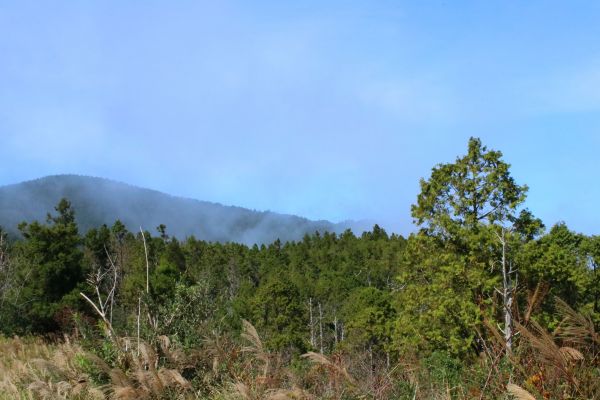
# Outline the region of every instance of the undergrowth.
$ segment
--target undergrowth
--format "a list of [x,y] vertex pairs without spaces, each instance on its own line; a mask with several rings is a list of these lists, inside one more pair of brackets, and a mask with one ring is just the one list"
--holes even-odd
[[557,299],[557,306],[563,318],[558,328],[550,334],[532,320],[526,325],[519,325],[515,349],[511,352],[504,348],[501,336],[490,326],[490,338],[480,356],[469,361],[455,359],[446,353],[436,352],[420,358],[415,353],[401,356],[398,363],[389,366],[382,360],[369,361],[368,353],[335,353],[326,355],[314,351],[292,359],[281,353],[269,351],[253,325],[244,321],[241,337],[236,339],[222,335],[204,339],[199,347],[186,349],[173,345],[167,336],[159,336],[152,344],[129,337],[120,337],[113,341],[106,338],[94,344],[65,337],[60,340],[48,341],[41,338],[0,338],[0,399],[218,399],[269,400],[298,399],[593,399],[600,397],[600,378],[599,359],[600,337],[591,321]]

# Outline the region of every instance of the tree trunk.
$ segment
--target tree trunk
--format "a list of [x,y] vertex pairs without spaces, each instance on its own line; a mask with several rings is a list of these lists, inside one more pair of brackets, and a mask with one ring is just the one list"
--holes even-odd
[[334,317],[334,322],[333,320],[334,328],[334,339],[336,346],[338,343],[338,325],[337,314],[335,314]]
[[504,322],[504,336],[506,348],[508,353],[512,352],[513,332],[513,319],[512,312],[514,297],[514,289],[512,276],[514,272],[507,262],[506,254],[507,246],[506,241],[505,230],[503,227],[500,242],[502,246],[502,252],[501,261],[503,281],[503,288],[502,292],[503,300]]
[[322,319],[323,319],[321,303],[319,302],[318,306],[319,310],[319,324],[320,344],[320,351],[323,355],[324,350],[323,345],[323,332]]
[[316,341],[314,329],[313,309],[312,308],[312,298],[313,297],[309,298],[309,315],[310,323],[309,321],[310,333],[310,343],[313,348],[317,347],[316,346]]

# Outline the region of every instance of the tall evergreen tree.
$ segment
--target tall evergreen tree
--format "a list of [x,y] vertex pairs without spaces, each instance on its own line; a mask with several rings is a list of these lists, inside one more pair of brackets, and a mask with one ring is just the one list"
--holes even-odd
[[78,297],[74,290],[85,279],[85,272],[82,263],[81,239],[79,235],[74,212],[68,200],[62,199],[55,208],[56,215],[47,214],[47,224],[42,224],[36,221],[30,224],[24,223],[20,224],[19,228],[26,241],[18,243],[18,249],[29,261],[30,265],[21,270],[21,278],[24,282],[21,294],[21,309],[26,331],[45,332],[59,328],[59,321],[55,318],[60,310],[66,307],[74,307],[78,302]]
[[[462,335],[463,343],[474,343],[475,326],[486,314],[491,318],[496,288],[501,290],[503,298],[496,308],[502,310],[506,340],[509,347],[512,339],[512,313],[514,294],[514,272],[509,259],[509,243],[518,243],[510,236],[517,230],[523,231],[522,236],[532,235],[532,225],[541,225],[527,210],[518,211],[526,196],[527,186],[517,184],[509,173],[510,165],[503,161],[501,152],[487,149],[478,138],[469,138],[467,154],[456,159],[454,163],[440,164],[433,168],[430,178],[420,180],[421,192],[411,210],[416,223],[422,228],[418,237],[413,238],[413,242],[421,242],[428,247],[437,248],[433,256],[436,260],[421,260],[419,266],[414,263],[421,258],[414,254],[408,259],[412,271],[403,276],[405,285],[426,284],[443,292],[424,290],[422,299],[416,304],[408,298],[405,304],[414,304],[413,308],[404,308],[408,316],[412,315],[418,326],[425,321],[435,324],[435,320],[423,319],[423,312],[442,313],[454,313],[455,317],[451,321],[457,326],[444,330]],[[453,304],[458,298],[477,307]],[[410,288],[399,296],[404,297],[411,292]],[[442,293],[446,301],[440,302],[438,298]]]

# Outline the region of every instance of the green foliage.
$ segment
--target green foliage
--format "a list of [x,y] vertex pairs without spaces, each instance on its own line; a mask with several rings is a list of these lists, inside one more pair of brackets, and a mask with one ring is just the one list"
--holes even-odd
[[21,308],[23,328],[27,331],[36,332],[47,332],[59,328],[60,322],[54,318],[60,310],[66,307],[76,307],[78,303],[73,301],[76,296],[70,295],[83,281],[85,272],[82,262],[83,254],[80,247],[81,241],[71,205],[67,200],[63,198],[56,207],[57,216],[48,215],[46,225],[36,222],[29,224],[23,223],[19,227],[26,241],[18,242],[16,251],[22,258],[27,260],[28,265],[24,265],[19,272],[23,285],[19,300]]
[[535,241],[529,242],[519,256],[523,269],[525,281],[528,287],[533,288],[540,282],[547,284],[549,289],[539,319],[543,325],[552,328],[556,327],[560,320],[555,314],[553,297],[559,297],[575,308],[587,307],[591,312],[594,301],[594,274],[593,269],[589,268],[593,258],[586,247],[588,243],[584,236],[570,231],[564,223],[559,223],[553,227],[548,234]]
[[[478,332],[482,332],[484,317],[493,320],[507,312],[512,313],[496,294],[504,284],[507,291],[513,290],[504,274],[514,274],[513,261],[522,246],[541,233],[544,225],[526,209],[517,210],[526,198],[527,186],[518,185],[510,175],[509,164],[503,161],[501,152],[487,149],[478,138],[470,138],[468,145],[468,152],[453,163],[440,164],[433,168],[429,180],[421,180],[421,192],[411,210],[416,223],[423,229],[409,239],[403,272],[398,276],[403,289],[398,296],[399,312],[398,326],[399,344],[448,351],[455,355],[464,354],[470,349],[480,351],[474,340]],[[502,259],[507,260],[505,264],[499,264]]]
[[[477,304],[472,294],[482,283],[480,274],[481,270],[468,268],[464,261],[464,257],[444,249],[436,239],[422,235],[414,235],[409,238],[405,261],[407,265],[399,276],[400,289],[396,298],[396,306],[398,310],[398,317],[396,321],[396,342],[400,348],[419,352],[424,351],[444,350],[456,355],[463,355],[472,349],[476,335],[476,328],[481,322],[481,304]],[[485,302],[484,298],[479,301]]]
[[75,356],[74,362],[78,369],[88,376],[93,383],[98,386],[107,385],[110,381],[110,376],[93,361],[83,353],[80,353]]
[[455,357],[448,353],[440,351],[437,351],[424,358],[423,363],[425,368],[428,372],[429,376],[428,382],[429,381],[436,386],[442,387],[446,386],[453,387],[460,385],[463,381],[464,377],[463,374],[464,368],[462,360]]
[[453,163],[441,164],[432,169],[430,180],[420,180],[421,192],[418,196],[417,203],[411,207],[413,217],[418,225],[424,225],[429,233],[453,236],[460,234],[460,229],[476,230],[479,225],[486,222],[490,224],[501,223],[513,219],[516,208],[524,201],[528,186],[518,186],[508,172],[510,165],[501,160],[502,152],[489,150],[476,138],[470,138],[468,145],[468,153]]
[[179,272],[177,266],[164,257],[161,257],[159,263],[153,272],[150,278],[150,285],[152,297],[154,299],[159,303],[166,301],[174,293],[177,282],[179,278]]
[[209,333],[214,329],[218,328],[216,325],[216,315],[222,305],[219,300],[211,297],[209,289],[206,284],[202,283],[190,286],[179,283],[174,288],[169,297],[158,308],[158,315],[165,316],[161,329],[168,333],[172,340],[185,348],[189,348],[198,347]]
[[[235,243],[211,243],[191,237],[181,241],[167,234],[165,225],[159,225],[156,238],[148,232],[132,234],[120,221],[92,229],[80,238],[70,204],[63,200],[45,223],[21,224],[22,240],[2,248],[10,263],[0,262],[0,329],[6,333],[75,333],[88,348],[112,367],[129,360],[139,331],[140,341],[156,348],[154,364],[144,360],[143,369],[158,364],[177,368],[207,395],[216,396],[213,384],[225,386],[232,378],[245,380],[252,390],[269,386],[286,374],[295,376],[294,386],[313,389],[329,397],[353,396],[361,389],[349,375],[366,376],[364,396],[407,398],[432,398],[442,396],[433,386],[451,390],[460,398],[479,397],[481,386],[492,387],[490,371],[498,374],[493,389],[498,397],[504,394],[506,380],[538,364],[514,366],[539,342],[515,340],[515,357],[506,357],[503,339],[496,329],[503,328],[502,272],[499,267],[502,254],[518,272],[516,300],[510,307],[515,319],[527,327],[536,322],[559,333],[566,320],[552,298],[557,295],[584,317],[578,320],[589,331],[598,330],[600,285],[600,237],[579,235],[560,223],[543,235],[544,224],[522,205],[527,188],[516,184],[499,152],[487,149],[477,138],[469,141],[468,153],[453,163],[436,165],[429,179],[421,181],[421,191],[411,212],[421,230],[407,238],[389,233],[379,226],[358,236],[349,231],[338,234],[317,232],[297,242],[277,242],[253,247]],[[258,363],[236,345],[244,319],[252,322],[265,346],[254,343],[253,355],[261,354]],[[96,384],[108,379],[84,358],[74,360]],[[102,306],[104,314],[82,301],[80,290]],[[597,358],[589,358],[588,382],[597,376]],[[328,357],[312,354],[317,366],[297,354],[322,350]],[[405,375],[393,375],[394,366],[412,364]],[[247,372],[256,364],[267,369],[264,376]],[[551,344],[545,343],[556,353],[574,343]],[[426,391],[417,384],[420,379],[433,385]],[[281,363],[289,363],[293,371],[278,369]],[[354,369],[346,369],[346,360],[352,359]],[[461,384],[473,392],[458,392]],[[352,389],[344,393],[343,381]],[[75,327],[66,322],[74,318]]]
[[391,298],[390,294],[373,287],[356,288],[350,295],[344,306],[342,314],[346,323],[348,333],[347,338],[347,345],[358,348],[365,347],[380,352],[388,352],[392,350],[391,340],[393,332],[394,322],[396,315],[391,303]]
[[597,323],[600,324],[600,236],[595,236],[587,237],[582,247],[586,253],[588,264],[588,270],[590,275],[589,286],[587,291],[587,298],[589,303],[588,307]]
[[263,285],[257,291],[252,301],[252,320],[265,336],[267,345],[273,349],[280,350],[286,348],[301,352],[306,351],[307,327],[306,311],[303,306],[299,294],[298,288],[290,282],[273,276]]

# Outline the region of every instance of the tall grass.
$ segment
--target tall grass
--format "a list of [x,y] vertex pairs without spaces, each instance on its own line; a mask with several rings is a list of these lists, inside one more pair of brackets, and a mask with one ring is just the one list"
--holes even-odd
[[105,388],[96,386],[92,384],[88,375],[83,372],[78,363],[79,358],[83,351],[79,346],[67,341],[63,343],[51,345],[38,338],[21,339],[16,337],[11,339],[0,339],[0,398],[7,399],[105,399]]
[[191,387],[188,381],[184,379],[177,370],[165,368],[156,368],[157,355],[148,345],[142,344],[139,357],[132,351],[122,361],[122,368],[116,366],[112,367],[102,359],[68,340],[58,343],[50,344],[39,338],[20,339],[16,337],[11,339],[0,339],[0,398],[7,399],[129,399],[172,398],[186,398],[185,394]]
[[[387,366],[386,360],[372,360],[367,351],[326,354],[310,352],[298,358],[291,358],[268,350],[254,326],[245,320],[239,342],[223,335],[205,339],[199,348],[191,349],[174,348],[167,336],[159,336],[152,344],[130,338],[117,338],[126,345],[116,349],[117,356],[105,357],[104,353],[65,338],[59,342],[49,343],[39,338],[0,338],[0,399],[212,399],[216,400],[353,399],[438,399],[442,400],[483,399],[600,399],[600,338],[589,318],[573,310],[558,298],[556,304],[563,321],[554,332],[546,332],[532,318],[518,325],[513,352],[507,352],[500,337],[491,324],[481,358],[462,362],[440,352],[426,356],[415,354],[403,354],[396,365]],[[103,344],[114,345],[114,341],[105,340]]]

